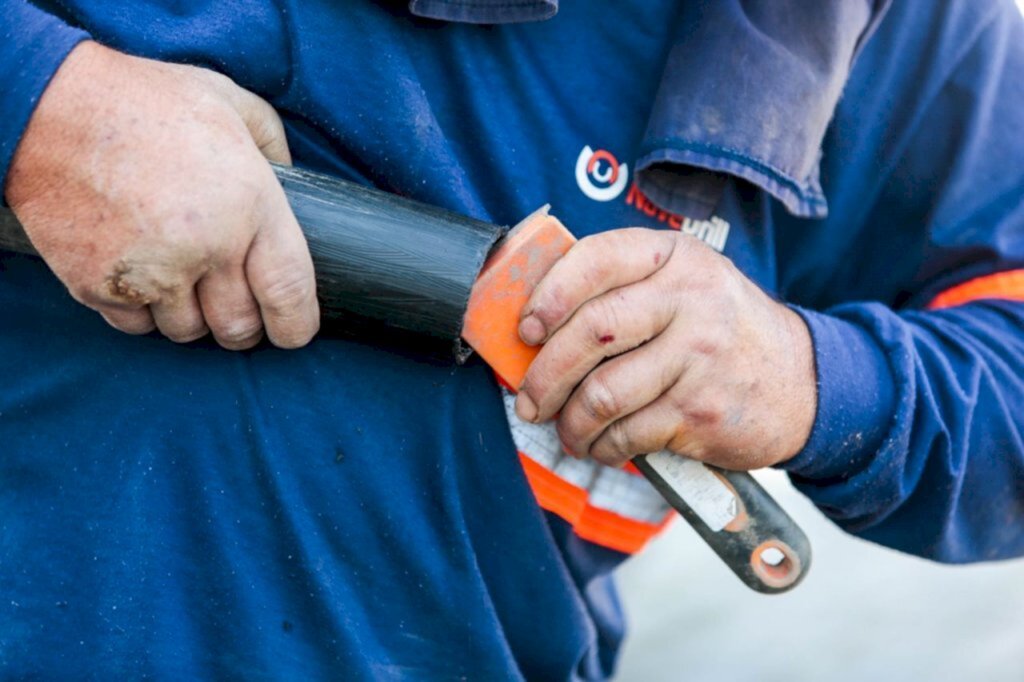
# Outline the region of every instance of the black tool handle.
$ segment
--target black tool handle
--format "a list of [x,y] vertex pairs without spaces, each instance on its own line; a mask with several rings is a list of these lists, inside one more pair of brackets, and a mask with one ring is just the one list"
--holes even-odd
[[674,508],[680,513],[732,571],[750,588],[763,593],[782,593],[795,587],[807,573],[811,562],[811,548],[809,540],[800,528],[768,493],[749,473],[725,470],[664,453],[656,455],[642,455],[633,459],[634,464]]

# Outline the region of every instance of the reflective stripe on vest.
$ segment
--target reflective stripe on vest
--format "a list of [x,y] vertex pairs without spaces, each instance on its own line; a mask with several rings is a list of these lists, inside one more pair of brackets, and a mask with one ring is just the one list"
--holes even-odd
[[672,516],[670,507],[656,490],[631,466],[620,470],[589,460],[578,460],[564,453],[554,423],[532,424],[518,419],[514,409],[514,394],[503,388],[504,403],[512,435],[527,477],[539,505],[570,523],[577,535],[589,541],[625,553],[636,553],[662,529]]
[[937,295],[928,306],[929,309],[940,309],[959,305],[982,299],[999,299],[1024,301],[1024,270],[1012,270],[992,274],[975,278],[953,287]]

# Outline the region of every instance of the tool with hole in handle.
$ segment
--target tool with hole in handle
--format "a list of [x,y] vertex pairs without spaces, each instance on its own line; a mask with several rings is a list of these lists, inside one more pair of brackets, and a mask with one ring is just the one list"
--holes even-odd
[[[527,346],[518,337],[519,314],[542,275],[576,242],[573,236],[544,207],[510,230],[407,199],[309,171],[274,167],[308,243],[314,263],[325,333],[336,332],[374,342],[440,349],[463,361],[473,348],[509,386],[519,386],[538,348]],[[808,538],[779,505],[748,473],[722,470],[665,451],[636,457],[633,464],[747,586],[762,593],[781,593],[799,584],[810,566],[811,552]],[[11,212],[0,208],[0,249],[35,255],[35,251]]]

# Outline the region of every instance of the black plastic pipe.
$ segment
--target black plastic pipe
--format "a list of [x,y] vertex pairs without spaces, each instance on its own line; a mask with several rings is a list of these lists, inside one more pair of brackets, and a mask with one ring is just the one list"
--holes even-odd
[[[318,295],[325,328],[349,335],[401,337],[404,331],[439,339],[443,348],[461,359],[469,352],[459,340],[470,292],[491,248],[508,229],[416,201],[307,170],[274,165],[274,169],[307,240],[316,273]],[[0,249],[37,255],[13,212],[0,208]]]

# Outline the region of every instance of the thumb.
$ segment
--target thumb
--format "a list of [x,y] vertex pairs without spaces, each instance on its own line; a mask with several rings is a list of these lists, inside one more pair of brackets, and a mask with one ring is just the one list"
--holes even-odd
[[[271,342],[282,348],[297,348],[309,342],[319,329],[319,310],[314,269],[308,246],[281,187],[271,176],[267,184],[272,189],[264,194],[266,202],[261,218],[260,228],[246,257],[245,270],[250,289],[260,309],[265,329]],[[267,175],[272,175],[268,166]]]
[[263,156],[272,162],[285,165],[291,165],[291,157],[286,138],[282,121],[277,113],[269,103],[257,95],[241,87],[228,77],[218,73],[196,67],[192,67],[198,75],[206,80],[213,89],[226,99],[242,120]]
[[247,127],[261,153],[271,162],[291,166],[291,158],[282,121],[277,113],[270,104],[258,96],[235,85],[230,101]]

